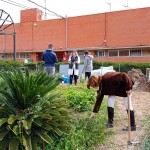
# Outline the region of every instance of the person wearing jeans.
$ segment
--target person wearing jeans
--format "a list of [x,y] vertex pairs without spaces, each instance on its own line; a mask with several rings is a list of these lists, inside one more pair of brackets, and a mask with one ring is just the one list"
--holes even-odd
[[55,53],[54,51],[53,53],[52,47],[53,49],[53,45],[51,44],[49,44],[47,49],[43,52],[42,57],[43,62],[44,60],[44,71],[51,76],[54,76],[55,72],[55,63],[59,62],[58,61],[57,57]]

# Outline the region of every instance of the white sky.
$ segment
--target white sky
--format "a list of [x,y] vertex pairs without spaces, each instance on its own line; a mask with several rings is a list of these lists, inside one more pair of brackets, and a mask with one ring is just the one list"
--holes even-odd
[[[46,8],[60,15],[65,17],[67,15],[68,17],[75,16],[79,16],[83,15],[100,13],[112,11],[123,10],[127,9],[127,3],[128,5],[128,9],[140,8],[145,7],[150,7],[150,0],[30,0],[32,1],[44,7],[45,7],[45,1],[46,3]],[[45,13],[44,9],[41,8],[32,3],[27,0],[0,0],[0,9],[2,9],[8,13],[9,14],[10,14],[15,23],[16,23],[20,22],[20,10],[23,10],[24,8],[19,7],[6,3],[7,2],[12,2],[12,1],[26,6],[32,8],[38,8],[44,11]],[[52,14],[51,13],[47,11],[47,19],[55,18],[51,15],[48,14]],[[43,20],[44,18],[45,17],[43,13]],[[110,8],[110,4],[111,2],[111,6]]]

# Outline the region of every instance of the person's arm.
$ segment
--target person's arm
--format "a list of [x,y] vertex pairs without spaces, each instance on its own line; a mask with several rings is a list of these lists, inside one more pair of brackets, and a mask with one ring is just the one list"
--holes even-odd
[[104,96],[104,94],[100,93],[98,93],[96,98],[96,102],[94,106],[92,114],[91,114],[90,118],[94,118],[96,114],[96,112],[97,114],[99,110]]
[[68,62],[69,63],[71,63],[71,57],[69,57]]
[[57,63],[58,61],[57,55],[54,53],[54,63]]
[[87,59],[84,60],[84,64],[83,68],[82,73],[84,72],[87,65]]
[[104,96],[101,92],[100,94],[98,93],[96,98],[96,102],[94,106],[93,111],[94,113],[98,113],[99,110]]
[[44,52],[42,55],[42,59],[41,57],[42,61],[44,61]]
[[77,62],[79,65],[80,61],[80,57],[78,55],[78,62]]

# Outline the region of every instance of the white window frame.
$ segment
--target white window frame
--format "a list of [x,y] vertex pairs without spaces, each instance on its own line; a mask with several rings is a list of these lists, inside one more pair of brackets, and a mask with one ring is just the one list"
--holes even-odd
[[[100,58],[105,57],[105,50],[95,50],[94,52],[94,57],[99,58],[100,56]],[[95,56],[95,51],[97,52],[97,56]],[[103,55],[101,57],[100,52],[102,52]]]
[[[108,57],[119,57],[119,50],[112,50],[108,50]],[[117,56],[110,56],[110,52],[114,52],[115,51],[117,52]]]
[[[142,55],[142,50],[140,49],[130,49],[129,54],[130,52],[130,57],[141,57]],[[134,52],[139,51],[140,51],[140,55],[131,55],[131,51],[136,51]]]

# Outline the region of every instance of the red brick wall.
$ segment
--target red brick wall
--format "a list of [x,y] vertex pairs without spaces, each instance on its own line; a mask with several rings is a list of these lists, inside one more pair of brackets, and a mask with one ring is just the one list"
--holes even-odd
[[73,17],[68,19],[68,47],[71,48],[75,48],[92,47],[96,47],[100,46],[103,42],[105,33],[104,14],[95,14],[97,15],[92,15],[77,17]]
[[33,30],[33,22],[29,22],[25,23],[15,24],[16,30],[16,44],[17,42],[16,47],[17,51],[29,51],[33,50],[34,46]]
[[65,19],[55,19],[53,20],[49,20],[36,22],[35,25],[34,27],[33,25],[33,32],[34,46],[34,50],[45,50],[47,48],[48,44],[53,43],[54,47],[54,49],[65,49],[66,37],[65,25],[66,23]]
[[34,9],[22,10],[21,9],[21,13],[20,17],[21,23],[26,22],[30,22],[37,21],[41,20],[42,14],[42,13],[39,9],[35,8]]
[[[105,13],[75,17],[70,17],[66,20],[67,19],[56,19],[40,21],[40,11],[36,9],[33,9],[21,11],[21,23],[15,24],[16,30],[16,51],[19,52],[34,51],[32,52],[39,51],[44,51],[49,43],[53,43],[54,47],[54,50],[66,50],[66,22],[68,26],[68,38],[67,44],[68,42],[68,48],[80,48],[93,47],[97,47],[101,46],[105,38],[106,33],[106,43],[108,47],[126,47],[130,46],[133,47],[139,45],[150,45],[150,26],[149,28],[150,20],[150,8],[143,8],[141,9],[128,10]],[[7,36],[6,43],[7,51],[13,51],[13,43],[12,36]],[[0,52],[3,52],[3,38],[4,37],[0,36]],[[124,58],[116,58],[118,59],[111,58],[112,61],[117,61]],[[132,58],[133,61],[137,61],[137,58]],[[148,57],[144,59],[144,61],[147,61]],[[125,61],[128,61],[128,58],[125,58]],[[141,62],[144,58],[140,58]],[[109,61],[110,57],[106,59]]]
[[130,46],[145,45],[150,45],[150,26],[149,28],[150,20],[150,8],[145,8],[141,9],[129,10],[115,12],[107,13],[107,21],[106,25],[107,39],[107,43],[108,47]]

